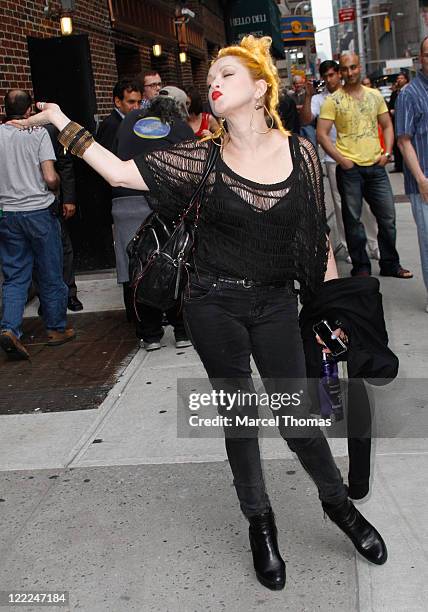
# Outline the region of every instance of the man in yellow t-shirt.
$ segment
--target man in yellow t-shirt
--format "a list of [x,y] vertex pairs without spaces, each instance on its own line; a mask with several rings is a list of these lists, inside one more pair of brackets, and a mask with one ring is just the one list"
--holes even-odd
[[[326,152],[337,162],[336,177],[342,204],[342,212],[347,244],[353,267],[351,272],[352,276],[370,276],[371,266],[366,251],[367,236],[361,219],[363,196],[367,201],[378,223],[378,241],[380,253],[380,275],[401,278],[412,278],[412,273],[401,267],[398,253],[395,246],[396,236],[395,210],[391,186],[385,167],[390,158],[394,139],[393,128],[386,104],[380,92],[374,89],[364,87],[361,83],[361,66],[357,54],[343,54],[340,59],[340,71],[345,83],[343,87],[327,97],[321,109],[317,126],[317,139]],[[334,122],[337,133],[337,140],[335,145],[330,141],[329,133]],[[378,122],[383,130],[386,151],[382,151],[379,138]]]

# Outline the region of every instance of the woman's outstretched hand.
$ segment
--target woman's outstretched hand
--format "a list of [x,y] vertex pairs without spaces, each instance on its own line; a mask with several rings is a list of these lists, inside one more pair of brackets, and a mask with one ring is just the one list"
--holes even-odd
[[61,131],[69,121],[69,119],[62,112],[59,106],[54,103],[39,102],[35,106],[42,112],[40,112],[25,119],[14,119],[7,122],[10,125],[20,128],[27,128],[45,125],[50,123],[56,126]]

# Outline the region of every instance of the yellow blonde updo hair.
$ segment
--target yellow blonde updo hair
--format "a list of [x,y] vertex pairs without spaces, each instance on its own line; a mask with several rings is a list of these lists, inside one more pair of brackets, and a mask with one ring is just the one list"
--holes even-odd
[[[272,41],[271,37],[266,36],[262,37],[255,37],[251,35],[243,37],[239,45],[234,45],[220,49],[212,64],[219,59],[228,56],[233,56],[239,58],[249,71],[254,80],[264,79],[267,84],[267,90],[264,96],[264,103],[276,126],[283,134],[289,136],[290,132],[284,128],[277,110],[279,99],[279,78],[277,69],[273,61],[270,51]],[[211,138],[218,138],[224,136],[225,132],[223,125],[213,134]]]

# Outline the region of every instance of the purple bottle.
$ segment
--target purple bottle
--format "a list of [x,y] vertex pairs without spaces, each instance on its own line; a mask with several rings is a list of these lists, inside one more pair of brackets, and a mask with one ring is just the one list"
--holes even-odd
[[343,420],[343,408],[337,363],[331,355],[323,353],[322,371],[319,383],[319,395],[321,416],[325,418],[330,418],[335,422]]

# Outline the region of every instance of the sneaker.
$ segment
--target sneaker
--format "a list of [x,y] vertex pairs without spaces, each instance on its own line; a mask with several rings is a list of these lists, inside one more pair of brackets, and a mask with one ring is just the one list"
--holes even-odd
[[9,358],[16,359],[25,360],[29,360],[30,356],[27,350],[17,337],[12,331],[8,330],[2,330],[0,333],[0,344],[1,348],[5,351]]
[[157,350],[161,349],[161,343],[159,342],[145,342],[142,340],[140,340],[140,347],[145,349],[148,352]]
[[378,260],[379,262],[380,258],[380,252],[378,247],[374,247],[376,248],[368,248],[368,255],[370,259]]
[[192,342],[188,339],[187,338],[185,339],[176,340],[175,343],[176,348],[179,349],[186,348],[192,346]]
[[347,247],[343,247],[344,255],[344,259],[348,264],[352,264],[352,260],[349,254]]
[[342,244],[337,249],[335,254],[337,258],[341,258],[349,264],[351,264],[352,260],[350,256],[346,245]]
[[48,346],[58,346],[63,344],[72,340],[77,336],[73,328],[67,328],[63,331],[53,330],[47,330],[48,340],[45,344]]

